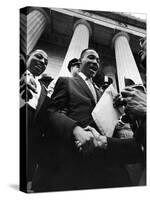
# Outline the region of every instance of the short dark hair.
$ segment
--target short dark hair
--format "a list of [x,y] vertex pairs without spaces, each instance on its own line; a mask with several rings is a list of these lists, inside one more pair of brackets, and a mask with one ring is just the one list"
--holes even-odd
[[83,58],[85,52],[89,50],[95,51],[97,51],[91,48],[87,48],[83,50],[80,55],[80,59]]
[[80,64],[79,59],[75,58],[74,58],[70,60],[68,64],[68,70],[71,71],[71,67],[76,66],[74,65],[79,65]]

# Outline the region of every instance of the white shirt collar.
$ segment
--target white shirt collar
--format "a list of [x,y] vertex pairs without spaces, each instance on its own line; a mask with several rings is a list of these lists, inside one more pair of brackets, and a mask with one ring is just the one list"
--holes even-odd
[[90,80],[92,83],[92,78],[87,78],[87,76],[84,76],[86,75],[81,72],[80,72],[78,73],[81,78],[85,81]]
[[85,82],[87,77],[82,73],[82,72],[80,72],[78,73],[81,78],[82,78]]

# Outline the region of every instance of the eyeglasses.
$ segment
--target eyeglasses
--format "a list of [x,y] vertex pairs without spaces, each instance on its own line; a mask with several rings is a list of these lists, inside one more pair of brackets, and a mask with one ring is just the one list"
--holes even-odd
[[46,58],[41,54],[36,54],[35,57],[41,60],[45,59],[44,60],[44,64],[47,65],[48,63],[48,59]]

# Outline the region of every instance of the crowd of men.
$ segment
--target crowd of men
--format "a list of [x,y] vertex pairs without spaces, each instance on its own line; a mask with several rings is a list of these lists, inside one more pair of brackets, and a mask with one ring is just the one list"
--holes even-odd
[[[144,86],[136,85],[132,85],[127,87],[122,91],[117,96],[114,100],[114,106],[117,110],[120,106],[124,106],[124,113],[116,125],[116,128],[112,137],[103,136],[92,117],[92,111],[103,94],[102,90],[94,83],[93,78],[101,67],[100,63],[101,59],[98,54],[94,49],[89,48],[83,50],[79,58],[73,58],[68,65],[68,69],[73,77],[59,77],[56,83],[51,97],[47,97],[48,89],[48,85],[43,82],[41,76],[44,72],[48,63],[48,55],[42,50],[35,50],[29,56],[26,63],[26,70],[22,75],[20,80],[21,114],[21,124],[27,119],[27,135],[23,126],[21,126],[21,134],[25,135],[22,141],[22,145],[25,138],[27,141],[27,149],[26,153],[27,161],[27,191],[41,192],[46,191],[85,189],[114,187],[133,186],[125,164],[142,163],[144,170],[146,161],[146,92]],[[144,52],[140,53],[142,64],[146,69],[146,53],[145,40],[141,45]],[[139,181],[145,183],[145,178],[143,173]],[[52,81],[50,78],[48,84]]]

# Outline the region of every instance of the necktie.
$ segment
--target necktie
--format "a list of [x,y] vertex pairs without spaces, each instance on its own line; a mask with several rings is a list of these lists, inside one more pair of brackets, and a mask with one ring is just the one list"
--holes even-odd
[[86,80],[86,81],[91,92],[94,98],[95,102],[96,104],[97,102],[97,97],[95,89],[91,80],[89,79]]

